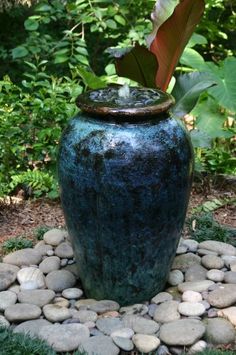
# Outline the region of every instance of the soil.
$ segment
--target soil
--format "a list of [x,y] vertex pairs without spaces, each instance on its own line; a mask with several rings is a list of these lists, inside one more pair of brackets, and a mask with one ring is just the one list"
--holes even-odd
[[[60,201],[52,201],[44,199],[30,200],[25,200],[21,198],[13,197],[4,201],[0,201],[0,244],[6,240],[15,237],[24,236],[36,242],[37,240],[35,233],[39,227],[45,226],[52,227],[64,227],[65,223],[62,210],[60,205]],[[228,188],[223,190],[216,190],[208,187],[207,192],[196,184],[195,184],[192,192],[189,206],[188,215],[192,213],[196,207],[200,206],[207,201],[212,201],[216,199],[221,200],[230,200],[231,202],[224,205],[214,211],[214,215],[217,221],[222,224],[232,228],[236,228],[236,194]],[[234,199],[234,204],[231,203]]]

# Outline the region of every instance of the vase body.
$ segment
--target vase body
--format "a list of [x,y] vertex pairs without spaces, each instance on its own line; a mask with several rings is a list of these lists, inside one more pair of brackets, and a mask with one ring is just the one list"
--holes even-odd
[[59,179],[62,205],[68,230],[72,241],[81,281],[87,297],[98,299],[112,299],[124,305],[146,301],[164,288],[176,250],[185,218],[191,186],[193,158],[192,148],[188,134],[183,126],[165,113],[133,123],[112,121],[89,114],[81,113],[70,122],[61,139],[58,164]]

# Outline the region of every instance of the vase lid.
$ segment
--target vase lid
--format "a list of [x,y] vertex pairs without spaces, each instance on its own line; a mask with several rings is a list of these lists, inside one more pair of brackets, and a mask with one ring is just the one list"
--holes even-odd
[[94,90],[88,91],[78,96],[76,103],[79,108],[84,112],[89,113],[102,115],[123,116],[146,116],[155,115],[167,111],[175,102],[173,97],[169,94],[157,89],[147,88],[129,87],[125,84],[123,87],[115,86]]

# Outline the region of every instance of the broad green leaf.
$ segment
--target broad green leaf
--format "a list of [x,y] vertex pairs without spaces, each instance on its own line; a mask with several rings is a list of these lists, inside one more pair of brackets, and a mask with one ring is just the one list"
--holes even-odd
[[126,24],[126,20],[124,19],[125,18],[119,15],[115,15],[114,18],[116,21],[118,23],[124,26]]
[[115,21],[110,19],[106,20],[105,22],[107,26],[108,27],[112,29],[116,29],[117,27],[117,25]]
[[46,4],[40,4],[42,5],[38,5],[35,10],[35,11],[40,12],[47,12],[51,10],[52,9],[51,6],[50,6]]
[[12,51],[12,55],[13,59],[21,58],[27,56],[29,52],[28,51],[24,46],[19,46],[15,48]]
[[196,70],[203,71],[208,69],[203,57],[195,50],[187,47],[184,51],[180,59],[180,63],[187,66],[191,67]]
[[54,61],[55,64],[58,64],[63,63],[67,61],[68,61],[69,57],[65,54],[63,54],[56,56],[56,57]]
[[201,93],[216,83],[211,79],[207,73],[192,72],[187,74],[181,75],[177,80],[172,93],[176,100],[176,103],[172,109],[172,113],[177,117],[182,117],[186,114],[192,111],[192,110],[196,104]]
[[223,63],[223,67],[219,68],[219,75],[214,77],[217,82],[217,86],[213,87],[214,88],[209,89],[209,93],[217,100],[220,105],[231,112],[236,113],[236,57],[230,57],[225,59]]
[[193,34],[190,39],[187,45],[188,48],[191,48],[198,44],[198,45],[202,45],[207,44],[207,40],[204,36],[197,33],[193,33]]
[[29,31],[33,31],[38,29],[39,25],[38,21],[34,20],[36,19],[28,18],[24,23],[24,25],[25,29]]
[[155,38],[156,35],[158,30],[163,23],[172,15],[174,11],[176,6],[178,5],[180,1],[178,0],[157,0],[155,4],[153,12],[151,13],[151,17],[153,24],[153,29],[151,34],[147,37],[147,42],[149,48],[151,44]]
[[211,148],[211,139],[204,131],[200,131],[200,130],[195,129],[191,131],[190,130],[190,135],[192,143],[194,148]]
[[78,73],[81,77],[83,81],[86,86],[92,89],[96,89],[103,88],[107,86],[105,82],[103,81],[93,73],[80,66],[77,66],[76,69]]
[[152,53],[154,53],[157,59],[159,66],[156,77],[156,86],[161,88],[165,92],[167,88],[180,57],[203,13],[205,5],[204,0],[182,0],[176,7],[173,13],[159,28],[154,39],[151,44],[150,49]]
[[122,57],[116,60],[116,70],[118,75],[124,77],[128,77],[128,78],[137,82],[145,87],[149,87],[156,88],[155,81],[155,76],[157,71],[158,65],[157,61],[154,54],[152,53],[146,48],[144,46],[136,45],[131,51],[127,53]]

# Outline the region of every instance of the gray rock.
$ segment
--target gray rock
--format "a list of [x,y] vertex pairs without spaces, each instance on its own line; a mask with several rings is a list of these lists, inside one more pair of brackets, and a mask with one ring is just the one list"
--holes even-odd
[[6,263],[0,263],[0,272],[9,272],[9,271],[15,274],[15,276],[20,269],[18,266]]
[[166,292],[161,292],[156,295],[156,296],[151,299],[151,303],[160,304],[164,302],[173,300],[173,297],[170,293]]
[[51,321],[52,322],[60,322],[65,320],[71,317],[71,314],[69,309],[68,308],[59,306],[55,304],[48,304],[43,307],[43,312],[47,320]]
[[216,309],[212,308],[210,308],[207,313],[208,318],[214,318],[218,317],[218,315]]
[[3,262],[8,264],[12,264],[18,266],[22,266],[37,265],[41,262],[42,256],[36,249],[28,248],[24,249],[18,250],[7,255],[3,258]]
[[209,255],[219,256],[218,255],[218,253],[210,250],[204,249],[198,249],[197,251],[200,256]]
[[170,353],[168,347],[164,345],[160,345],[158,348],[156,355],[170,355]]
[[131,339],[134,334],[134,331],[130,328],[121,328],[117,330],[115,330],[115,331],[111,333],[111,337],[113,338],[114,337],[121,337]]
[[192,345],[189,349],[188,353],[189,355],[192,354],[200,353],[204,351],[207,347],[207,343],[203,340],[199,340],[199,341]]
[[114,336],[113,335],[112,339],[115,344],[121,349],[125,351],[129,351],[133,350],[134,346],[133,341],[129,339],[124,337]]
[[34,282],[37,287],[35,288],[44,288],[45,286],[45,278],[42,272],[38,268],[32,267],[26,267],[21,269],[20,269],[17,274],[17,279],[20,284],[27,282]]
[[194,317],[203,315],[205,312],[205,308],[203,304],[199,302],[181,302],[178,307],[178,309],[179,313],[185,316],[187,316]]
[[188,248],[185,246],[182,245],[178,246],[178,247],[176,251],[176,255],[178,255],[186,253]]
[[54,255],[54,250],[48,250],[47,252],[47,256],[49,256],[49,257]]
[[29,280],[29,281],[22,282],[20,286],[20,290],[22,291],[29,290],[34,290],[38,289],[38,284],[37,282],[33,280]]
[[178,285],[178,290],[183,293],[184,292],[188,290],[199,292],[202,292],[208,290],[208,288],[212,285],[214,285],[214,282],[209,280],[201,280],[203,281],[185,282],[183,283]]
[[17,295],[14,292],[10,291],[4,291],[0,292],[0,311],[5,311],[6,308],[16,303],[17,299]]
[[39,333],[39,337],[47,342],[55,351],[60,352],[68,352],[78,349],[79,345],[86,341],[89,337],[89,331],[87,327],[83,325],[79,324],[58,324],[56,325],[50,325],[42,327]]
[[229,272],[225,272],[224,275],[224,281],[225,283],[236,284],[236,272],[230,271]]
[[212,240],[206,240],[208,241],[204,241],[199,244],[199,248],[207,249],[212,251],[216,252],[221,255],[229,255],[236,256],[236,248],[229,244]]
[[178,307],[179,303],[178,301],[168,301],[159,305],[155,312],[153,319],[157,322],[163,323],[170,322],[180,319],[180,315],[178,311]]
[[155,312],[158,306],[157,304],[150,304],[148,307],[148,314],[152,319],[153,317]]
[[197,251],[199,243],[195,240],[191,239],[184,239],[183,241],[182,239],[181,245],[185,246],[189,252],[191,252],[195,253]]
[[176,256],[172,265],[172,269],[177,269],[183,272],[186,272],[188,268],[195,264],[200,264],[201,260],[202,259],[198,256],[192,253],[186,253],[188,254],[184,254]]
[[60,261],[60,265],[61,267],[65,267],[68,263],[68,259],[61,259]]
[[62,270],[66,270],[71,272],[76,278],[77,279],[79,279],[80,275],[79,277],[79,269],[77,264],[75,263],[71,264],[69,264],[65,266]]
[[25,290],[27,291],[22,291],[18,293],[18,300],[21,304],[22,303],[34,304],[40,307],[42,307],[47,304],[51,302],[55,296],[55,292],[52,290]]
[[236,261],[236,256],[228,255],[222,255],[221,257],[224,261],[226,267],[229,268],[230,268],[230,265],[231,263],[235,263]]
[[59,292],[64,290],[65,289],[70,288],[74,286],[76,282],[76,278],[75,277],[71,272],[64,270],[56,270],[47,274],[46,279],[46,284],[48,288],[54,290],[55,292]]
[[4,316],[0,315],[0,327],[8,328],[10,325],[10,323]]
[[67,309],[70,305],[70,304],[69,300],[66,299],[62,297],[55,297],[52,303],[56,305],[62,307],[66,307]]
[[168,345],[177,346],[181,345],[182,346],[189,346],[197,342],[203,336],[205,331],[205,327],[201,321],[193,319],[183,319],[175,321],[169,323],[163,324],[160,329],[160,334],[159,336],[161,341]]
[[39,270],[40,270],[45,274],[47,274],[53,271],[59,270],[60,266],[60,258],[57,256],[49,256],[51,257],[46,257],[39,265]]
[[28,335],[33,337],[37,337],[39,332],[41,328],[47,325],[51,325],[52,324],[48,321],[44,319],[35,319],[37,320],[32,320],[23,322],[16,326],[13,331],[15,333],[23,333],[28,334]]
[[136,333],[147,334],[152,335],[150,334],[155,334],[159,329],[159,324],[152,320],[144,318],[140,316],[134,315],[126,315],[125,317],[124,315],[123,322],[125,327],[133,329],[134,332]]
[[201,261],[203,266],[208,269],[220,269],[224,267],[224,263],[223,259],[217,256],[213,255],[204,255]]
[[98,302],[94,299],[82,299],[80,300],[75,303],[75,307],[78,309],[90,309],[91,305],[96,303]]
[[169,274],[168,279],[168,283],[172,286],[176,286],[184,281],[184,277],[183,273],[179,270],[172,270]]
[[43,238],[45,243],[53,246],[57,246],[64,241],[67,235],[67,233],[65,230],[57,229],[51,229],[45,233]]
[[8,321],[13,322],[18,322],[35,319],[39,318],[41,314],[41,310],[38,306],[30,304],[23,303],[21,304],[17,303],[6,308],[4,315]]
[[226,344],[233,343],[235,340],[236,334],[235,330],[233,326],[230,322],[225,319],[217,318],[211,318],[213,319],[208,319],[206,325],[206,330],[205,337],[208,343],[215,344],[213,345],[220,344]]
[[96,327],[102,332],[106,335],[110,335],[112,333],[116,330],[123,328],[124,328],[124,324],[120,318],[99,318],[96,322]]
[[96,336],[91,337],[85,341],[83,341],[79,347],[80,352],[81,351],[85,351],[87,355],[118,355],[120,351],[118,347],[114,344],[112,340],[109,336],[98,335]]
[[47,252],[51,250],[52,250],[52,246],[44,243],[45,244],[37,245],[34,247],[37,251],[38,252],[43,256],[47,255]]
[[222,285],[213,291],[209,293],[208,299],[207,300],[210,304],[211,306],[219,308],[223,308],[228,307],[236,303],[236,285],[234,284],[224,284],[226,285]]
[[99,314],[100,314],[111,311],[118,311],[120,307],[118,303],[114,301],[108,300],[100,300],[102,301],[97,301],[97,302],[93,304],[89,307],[90,309],[91,310]]
[[16,273],[11,271],[0,271],[0,291],[2,291],[7,290],[10,285],[16,280]]
[[81,323],[92,322],[96,322],[96,321],[98,317],[96,312],[89,310],[81,310],[79,311],[78,312],[78,319],[79,319]]
[[77,288],[70,288],[63,290],[62,295],[62,296],[68,299],[78,299],[83,295],[83,291],[81,289]]
[[203,267],[203,266],[199,264],[196,264],[191,266],[186,270],[185,277],[185,282],[189,282],[205,280],[206,278],[206,274],[208,270]]
[[215,269],[212,269],[208,271],[206,275],[208,279],[215,282],[219,282],[223,281],[224,277],[225,277],[225,273],[223,271]]
[[148,313],[148,306],[147,306],[143,304],[134,304],[134,305],[123,307],[120,308],[119,313],[122,315],[130,315],[134,314],[143,316],[144,315]]
[[132,340],[138,350],[139,351],[143,353],[149,353],[157,349],[160,344],[160,340],[156,337],[152,335],[139,334],[135,334],[132,338]]
[[68,242],[63,242],[56,247],[55,251],[55,255],[56,255],[61,258],[73,258],[74,255],[72,247]]

